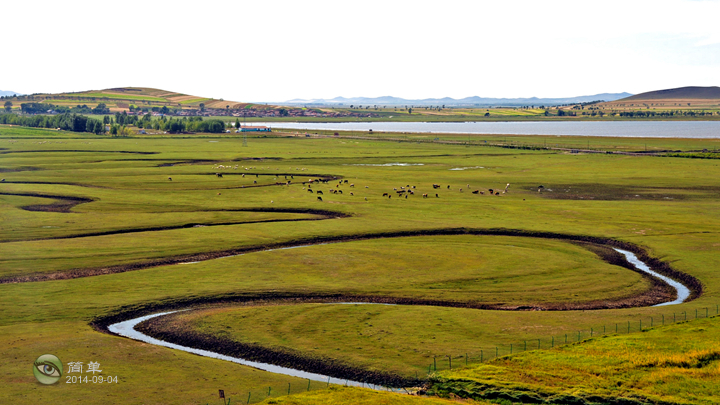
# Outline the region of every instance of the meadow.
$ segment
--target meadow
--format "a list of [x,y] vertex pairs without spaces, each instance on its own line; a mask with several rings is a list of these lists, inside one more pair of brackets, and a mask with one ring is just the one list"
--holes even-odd
[[[372,139],[295,137],[282,134],[249,137],[246,148],[239,137],[198,135],[117,138],[2,126],[0,130],[0,350],[8,371],[0,378],[0,402],[19,403],[64,399],[89,403],[213,403],[220,388],[236,399],[268,386],[306,387],[307,381],[128,340],[105,332],[106,321],[167,308],[197,308],[146,326],[148,333],[202,337],[229,345],[249,345],[357,370],[426,381],[430,361],[449,356],[463,369],[431,374],[439,394],[465,395],[451,380],[506,387],[512,395],[523,390],[550,397],[568,394],[557,384],[574,371],[563,353],[581,356],[590,373],[611,367],[599,343],[620,339],[657,347],[657,361],[688,352],[672,342],[679,334],[710,354],[718,318],[705,318],[637,333],[637,323],[720,305],[718,222],[720,163],[715,159],[574,153],[557,150],[510,148],[470,142],[427,142],[411,137],[398,140],[391,134]],[[653,281],[611,261],[604,247],[556,237],[536,237],[542,233],[597,238],[631,244],[678,271],[693,276],[703,285],[692,301],[672,307],[613,306],[654,289]],[[101,362],[104,375],[118,376],[118,384],[38,384],[30,372],[34,359],[48,352],[65,361]],[[270,400],[279,403],[380,403],[433,402],[441,399],[370,393],[361,389],[324,390]],[[507,344],[541,339],[544,350],[550,336],[573,335],[582,330],[581,343],[557,349],[524,352],[487,363],[477,357],[480,348],[502,347],[507,356]],[[672,386],[674,398],[647,382],[633,395],[641,401],[658,397],[673,402],[698,385],[716,387],[714,378],[666,367],[662,377],[687,381]],[[597,147],[633,149],[644,142],[659,150],[707,148],[708,140],[655,139],[651,140],[603,139]],[[609,388],[635,371],[620,368],[616,375],[586,388],[587,396],[627,395]],[[586,341],[591,327],[632,322],[632,333]],[[532,386],[511,378],[519,366],[544,377]],[[402,305],[330,305],[322,303],[354,300]],[[718,368],[714,354],[703,364],[702,371]],[[486,367],[498,367],[491,382],[484,377]],[[562,143],[587,142],[585,138],[562,137]],[[694,401],[711,403],[714,397],[702,393]],[[508,183],[508,193],[489,196],[488,188],[503,191]],[[491,399],[470,389],[466,396]],[[305,246],[269,252],[267,248]],[[516,142],[539,142],[526,136]],[[551,370],[549,360],[563,364]]]

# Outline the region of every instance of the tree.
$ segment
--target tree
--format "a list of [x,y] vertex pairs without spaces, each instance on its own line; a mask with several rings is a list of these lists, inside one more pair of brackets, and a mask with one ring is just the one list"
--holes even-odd
[[11,112],[12,106],[13,105],[11,101],[7,101],[4,103],[4,107],[7,112]]
[[239,129],[240,127],[240,123],[238,118],[236,118],[235,125],[235,129]]
[[200,103],[199,105],[200,111],[203,111],[203,113],[205,109],[205,105],[204,103]]

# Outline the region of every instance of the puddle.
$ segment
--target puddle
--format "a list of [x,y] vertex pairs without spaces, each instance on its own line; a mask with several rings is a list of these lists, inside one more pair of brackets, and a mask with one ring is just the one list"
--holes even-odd
[[484,169],[484,167],[480,166],[477,166],[473,167],[464,167],[452,168],[448,170],[455,171],[469,170],[476,169]]
[[348,165],[355,166],[371,166],[380,167],[399,166],[421,166],[425,164],[419,163],[386,163],[384,164],[350,164]]
[[631,252],[620,249],[612,248],[616,251],[624,255],[628,261],[640,270],[664,281],[672,287],[676,289],[677,293],[677,298],[673,301],[657,304],[655,307],[659,306],[676,305],[685,301],[690,295],[690,290],[682,284],[674,280],[653,271],[643,262],[638,259],[636,255]]

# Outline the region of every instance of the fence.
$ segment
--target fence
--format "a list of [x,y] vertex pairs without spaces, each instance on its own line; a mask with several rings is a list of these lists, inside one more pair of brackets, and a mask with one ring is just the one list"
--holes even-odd
[[595,326],[588,329],[579,330],[559,335],[553,335],[545,337],[534,338],[486,347],[482,347],[462,353],[439,355],[433,356],[431,363],[424,367],[428,376],[437,371],[446,370],[489,361],[499,357],[518,353],[530,350],[549,349],[569,344],[576,343],[589,338],[618,334],[624,334],[641,331],[646,329],[678,323],[720,315],[720,305],[713,305],[687,310],[655,314],[634,320],[625,321]]
[[[484,363],[505,356],[520,353],[530,350],[549,349],[579,342],[591,338],[616,334],[625,334],[642,331],[651,328],[685,322],[697,319],[704,319],[720,315],[720,305],[698,307],[693,309],[656,314],[632,320],[606,324],[558,335],[554,335],[477,348],[459,353],[451,354],[433,355],[430,363],[426,366],[415,366],[415,370],[421,370],[412,375],[405,375],[409,379],[423,380],[430,378],[435,372]],[[236,404],[248,404],[257,403],[269,398],[276,397],[329,388],[331,383],[329,382],[307,380],[307,383],[289,382],[285,384],[263,387],[247,391],[237,392],[223,400],[225,405]],[[361,383],[363,387],[400,392],[406,392],[402,389],[394,389]]]

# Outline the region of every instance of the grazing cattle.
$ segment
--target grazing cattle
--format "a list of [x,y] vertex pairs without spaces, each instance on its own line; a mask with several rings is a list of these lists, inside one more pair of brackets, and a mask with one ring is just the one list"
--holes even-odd
[[479,194],[484,195],[484,192],[482,191],[479,192],[481,193]]
[[222,178],[224,176],[220,173],[216,173],[216,175],[218,178]]
[[510,184],[508,183],[506,186],[504,191],[502,192],[504,193],[502,194],[507,193],[508,189],[508,188]]
[[388,198],[391,199],[392,195],[388,195]]
[[369,188],[369,186],[365,186],[365,188]]
[[407,193],[405,196],[406,200],[408,197]]
[[367,197],[365,197],[364,200],[367,201]]
[[242,175],[243,179],[245,176],[244,172]]
[[344,183],[349,183],[348,180],[344,180]]
[[323,193],[320,189],[319,191],[318,189],[317,194],[322,195]]
[[338,193],[343,194],[342,190],[338,190]]
[[461,188],[458,190],[461,192],[464,190]]
[[427,193],[423,193],[425,194],[422,194],[422,198],[428,198],[428,194]]
[[494,194],[494,190],[492,189],[490,189],[488,190],[491,195]]
[[417,187],[413,185],[412,188],[415,189]]
[[257,184],[257,181],[253,181],[254,184]]
[[294,179],[294,175],[291,175],[291,179]]
[[[170,177],[167,178],[169,179],[167,180],[172,181],[172,178]],[[3,179],[2,179],[3,181],[5,180]]]
[[322,197],[318,196],[317,199],[319,201],[323,201]]
[[479,190],[475,190],[471,192],[473,193],[471,194],[479,194]]
[[413,194],[415,193],[411,190],[409,190],[409,194],[415,195]]
[[311,193],[313,193],[313,190],[308,188],[308,190],[307,191]]
[[221,193],[217,193],[217,195],[221,195]]
[[350,184],[349,188],[350,187],[354,188],[355,184],[354,186],[354,183]]
[[390,195],[387,193],[382,193],[384,194],[381,196],[385,197]]
[[350,195],[353,196],[354,196],[354,193],[350,192]]
[[500,192],[496,191],[495,194],[496,196],[500,195]]
[[440,188],[440,185],[438,184],[433,184],[433,188],[435,189]]
[[450,189],[450,185],[449,186],[448,184],[447,189]]
[[4,178],[0,180],[1,182],[5,182],[5,179]]
[[439,198],[439,195],[437,193],[435,194],[436,198]]

